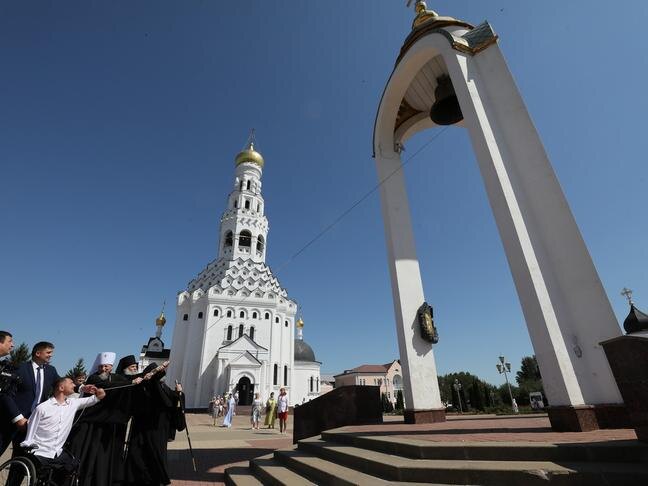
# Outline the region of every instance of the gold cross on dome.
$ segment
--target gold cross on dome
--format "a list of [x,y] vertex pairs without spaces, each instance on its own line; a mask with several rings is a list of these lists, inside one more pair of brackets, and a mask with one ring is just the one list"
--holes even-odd
[[632,290],[625,287],[624,287],[621,292],[621,295],[625,297],[630,305],[633,305],[632,296],[633,292]]

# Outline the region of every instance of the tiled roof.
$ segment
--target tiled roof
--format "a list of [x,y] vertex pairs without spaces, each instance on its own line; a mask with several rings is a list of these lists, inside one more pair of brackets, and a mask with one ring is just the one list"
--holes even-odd
[[379,374],[386,373],[388,367],[381,365],[374,365],[366,364],[349,370],[345,370],[344,372],[334,376],[339,376],[348,374],[359,373],[377,373]]

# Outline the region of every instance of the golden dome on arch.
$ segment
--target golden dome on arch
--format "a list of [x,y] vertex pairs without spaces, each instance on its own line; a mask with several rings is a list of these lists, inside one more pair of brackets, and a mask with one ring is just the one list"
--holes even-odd
[[299,319],[296,324],[296,327],[300,329],[302,329],[304,326],[304,322],[302,318],[299,318]]
[[235,159],[235,163],[237,166],[243,163],[249,162],[254,163],[261,167],[265,166],[264,165],[264,160],[261,154],[254,149],[254,144],[250,143],[247,148],[238,153]]
[[159,316],[156,319],[156,326],[164,326],[166,323],[166,319],[163,312],[161,312]]

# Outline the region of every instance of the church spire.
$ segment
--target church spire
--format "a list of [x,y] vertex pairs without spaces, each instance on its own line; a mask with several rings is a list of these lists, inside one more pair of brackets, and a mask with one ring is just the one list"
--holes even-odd
[[252,128],[249,135],[245,148],[238,154],[235,159],[236,166],[245,163],[254,163],[263,168],[264,164],[264,160],[261,154],[254,149],[255,141],[255,130],[256,129]]
[[262,184],[261,180],[264,163],[263,157],[255,148],[255,133],[253,128],[248,138],[245,149],[238,153],[235,159],[235,172],[234,187],[228,198],[227,206],[221,219],[219,257],[231,260],[239,259],[251,259],[256,262],[265,262],[265,252],[268,229],[268,222],[264,214],[265,205],[261,192]]

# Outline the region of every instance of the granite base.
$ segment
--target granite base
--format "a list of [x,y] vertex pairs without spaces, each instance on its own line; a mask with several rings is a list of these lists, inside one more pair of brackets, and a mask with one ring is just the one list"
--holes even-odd
[[441,408],[439,409],[415,410],[404,410],[404,422],[407,424],[416,424],[427,423],[444,422],[446,419],[446,408]]

